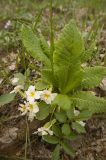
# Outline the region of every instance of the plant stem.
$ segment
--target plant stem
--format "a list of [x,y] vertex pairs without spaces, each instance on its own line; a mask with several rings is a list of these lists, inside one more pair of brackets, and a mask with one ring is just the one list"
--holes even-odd
[[30,160],[32,160],[32,152],[31,145],[30,136],[30,132],[29,128],[28,119],[27,120],[27,128],[28,138],[28,142],[30,155]]
[[55,85],[54,72],[53,59],[54,45],[54,38],[53,25],[53,7],[52,9],[53,2],[54,1],[50,0],[50,47],[51,61],[52,74],[53,78],[53,85],[55,89]]
[[26,117],[26,135],[25,148],[25,160],[27,160],[27,152],[28,140],[28,136],[27,123],[27,115]]
[[33,25],[33,30],[35,33],[36,28],[42,14],[43,9],[42,8],[36,19],[35,20],[34,24]]
[[51,38],[50,36],[51,40],[51,49],[52,53],[54,49],[54,40],[53,27],[53,11],[52,4],[53,6],[52,0],[50,0],[50,26]]
[[52,0],[50,0],[50,46],[51,58],[52,66],[53,64],[53,58],[54,44],[54,39],[53,26],[53,15],[52,4]]

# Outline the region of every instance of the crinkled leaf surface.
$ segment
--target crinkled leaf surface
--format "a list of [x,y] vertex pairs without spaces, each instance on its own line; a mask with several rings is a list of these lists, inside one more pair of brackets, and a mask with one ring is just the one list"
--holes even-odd
[[30,53],[30,55],[34,58],[36,58],[44,63],[44,64],[49,65],[50,65],[50,59],[48,57],[43,51],[41,47],[40,41],[37,37],[33,32],[32,29],[26,26],[23,26],[22,31],[22,41],[28,53]]
[[82,72],[80,67],[81,55],[83,53],[84,47],[83,41],[81,35],[76,26],[74,22],[72,21],[70,21],[68,25],[65,26],[55,46],[54,56],[53,59],[54,69],[55,79],[58,87],[61,93],[67,93],[74,89],[78,86],[82,78]]
[[72,104],[74,105],[80,109],[82,110],[87,109],[93,114],[94,113],[99,113],[106,112],[106,100],[104,98],[96,97],[96,96],[91,93],[93,92],[89,92],[85,91],[87,92],[83,91],[81,91],[73,95],[72,99],[74,103]]
[[99,86],[102,80],[106,75],[106,67],[98,66],[94,66],[96,67],[88,67],[84,68],[83,77],[81,84],[82,89],[83,88],[87,88],[85,89],[89,88],[93,88]]

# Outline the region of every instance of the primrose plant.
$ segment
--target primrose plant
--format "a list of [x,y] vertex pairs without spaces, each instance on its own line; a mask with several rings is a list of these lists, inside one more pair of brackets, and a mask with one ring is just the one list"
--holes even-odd
[[[20,73],[14,75],[14,79],[12,79],[12,84],[16,86],[13,91],[9,94],[1,96],[2,101],[1,103],[2,105],[9,102],[14,98],[15,94],[19,94],[23,100],[23,103],[19,104],[19,109],[22,115],[27,115],[29,121],[37,120],[41,121],[44,120],[47,122],[33,133],[42,136],[43,140],[49,143],[57,145],[53,153],[53,160],[59,159],[60,153],[62,149],[71,156],[74,156],[75,153],[69,142],[70,141],[76,138],[78,134],[84,134],[86,131],[85,126],[87,121],[93,114],[102,112],[101,113],[106,111],[106,100],[102,98],[95,96],[94,92],[91,90],[99,85],[106,74],[106,68],[102,66],[89,66],[82,65],[90,59],[92,54],[92,50],[84,48],[84,43],[83,39],[74,22],[75,21],[70,21],[64,28],[55,44],[52,48],[52,52],[48,44],[45,40],[43,36],[40,35],[39,38],[37,37],[31,28],[27,26],[23,26],[22,31],[22,41],[27,53],[34,58],[42,62],[43,66],[41,69],[41,76],[35,84],[27,84],[27,79],[26,81],[25,76]],[[4,104],[3,99],[6,99],[3,97],[8,97]]]

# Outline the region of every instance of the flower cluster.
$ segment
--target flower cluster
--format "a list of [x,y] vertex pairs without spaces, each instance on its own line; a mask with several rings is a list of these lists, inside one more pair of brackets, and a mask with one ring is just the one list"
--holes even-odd
[[53,100],[54,100],[57,95],[57,93],[52,93],[52,89],[51,88],[47,90],[40,91],[36,91],[35,88],[35,86],[30,86],[26,92],[25,90],[26,96],[26,98],[29,103],[32,104],[37,100],[39,100],[43,101],[47,104],[51,104]]
[[47,104],[51,104],[52,102],[55,98],[57,94],[58,93],[52,93],[52,89],[50,88],[51,89],[47,89],[42,91],[38,91],[34,88],[36,87],[31,85],[31,87],[30,85],[27,91],[22,92],[23,89],[24,91],[24,87],[21,85],[17,85],[17,84],[19,80],[18,78],[13,78],[12,80],[12,84],[15,86],[13,91],[9,92],[12,93],[19,93],[25,100],[23,104],[20,104],[19,110],[21,111],[21,115],[25,115],[27,114],[29,120],[32,121],[34,121],[32,120],[36,117],[36,113],[40,112],[39,111],[39,106],[38,101],[43,101]]

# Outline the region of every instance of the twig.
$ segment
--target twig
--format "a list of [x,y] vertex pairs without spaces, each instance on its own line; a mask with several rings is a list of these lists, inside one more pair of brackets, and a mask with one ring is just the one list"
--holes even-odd
[[30,154],[30,160],[32,160],[32,152],[31,145],[30,136],[30,132],[29,128],[28,119],[27,121],[26,124],[27,122],[27,127],[28,139],[28,143]]
[[26,133],[25,146],[25,160],[27,160],[27,151],[28,141],[28,137],[27,124],[27,114],[26,116]]

